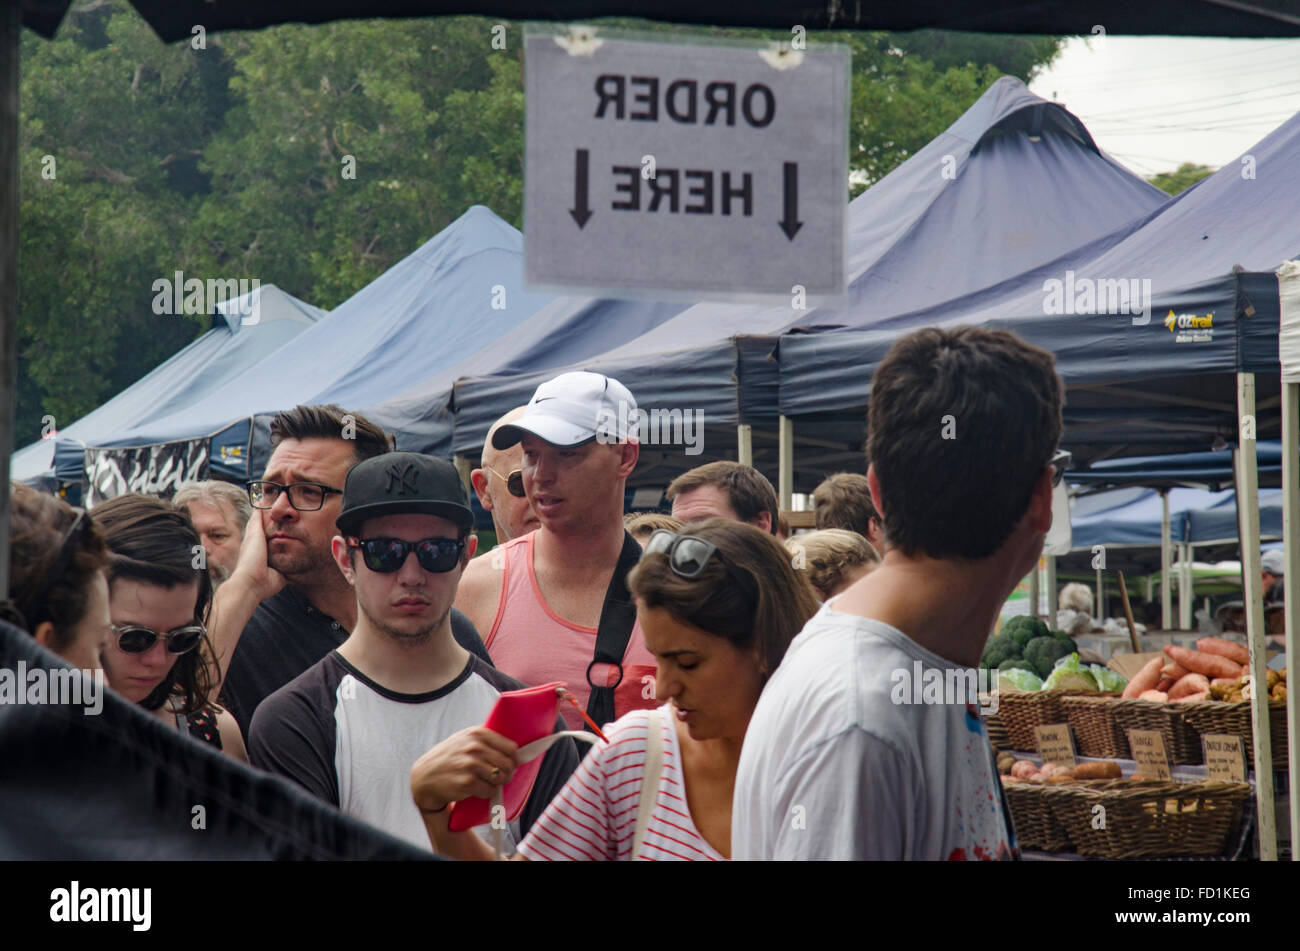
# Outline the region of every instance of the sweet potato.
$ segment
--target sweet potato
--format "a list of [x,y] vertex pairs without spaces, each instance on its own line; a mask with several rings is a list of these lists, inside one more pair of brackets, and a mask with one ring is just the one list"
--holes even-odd
[[1197,647],[1200,651],[1225,657],[1240,665],[1246,665],[1249,661],[1249,652],[1246,646],[1234,642],[1218,638],[1206,637],[1197,640]]
[[1162,677],[1156,685],[1154,689],[1160,692],[1167,692],[1174,684],[1176,682],[1174,678],[1170,677]]
[[1162,678],[1167,678],[1173,681],[1178,681],[1189,673],[1185,668],[1171,661],[1162,668],[1161,672]]
[[1122,698],[1138,698],[1142,692],[1153,688],[1158,682],[1160,678],[1160,671],[1164,663],[1162,658],[1157,657],[1151,659],[1129,682],[1122,694]]
[[1147,690],[1142,693],[1138,699],[1146,700],[1156,702],[1167,702],[1169,698],[1165,692],[1154,690]]
[[1171,645],[1165,645],[1164,652],[1175,662],[1189,671],[1204,674],[1208,678],[1239,676],[1241,672],[1241,665],[1220,655],[1205,653]]
[[1210,686],[1209,680],[1202,674],[1190,673],[1178,680],[1168,692],[1169,700],[1177,700],[1195,693],[1208,693]]
[[1079,780],[1088,779],[1110,779],[1122,777],[1122,771],[1118,763],[1109,761],[1084,763],[1077,765],[1074,770],[1074,778]]

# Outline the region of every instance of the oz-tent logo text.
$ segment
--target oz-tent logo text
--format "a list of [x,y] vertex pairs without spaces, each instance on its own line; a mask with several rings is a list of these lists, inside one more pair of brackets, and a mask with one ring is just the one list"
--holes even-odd
[[617,413],[603,407],[598,414],[595,428],[597,441],[603,444],[617,443],[626,439],[634,439],[643,444],[666,445],[683,445],[686,456],[701,455],[705,423],[703,410],[654,408],[648,412],[640,408],[632,408],[624,401],[619,401]]
[[97,715],[102,711],[104,692],[104,673],[101,668],[93,671],[68,668],[47,669],[38,667],[29,669],[24,661],[20,660],[15,669],[0,668],[0,705],[38,705],[51,704],[83,706],[83,715]]
[[160,278],[153,281],[152,288],[155,295],[152,302],[153,312],[158,315],[215,314],[220,305],[227,304],[226,313],[240,314],[240,325],[257,325],[260,321],[260,295],[255,293],[260,287],[260,279],[215,279],[185,278],[183,271],[176,270],[173,278]]
[[1073,270],[1067,270],[1064,279],[1050,278],[1043,282],[1044,299],[1043,312],[1048,315],[1116,315],[1123,314],[1132,315],[1132,326],[1145,326],[1151,322],[1151,280],[1147,278],[1109,278],[1097,279],[1077,277]]

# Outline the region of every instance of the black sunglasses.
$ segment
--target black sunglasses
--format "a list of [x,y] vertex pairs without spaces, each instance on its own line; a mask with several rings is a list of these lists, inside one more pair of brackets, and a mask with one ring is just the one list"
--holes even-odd
[[250,501],[253,507],[260,509],[271,509],[282,491],[287,491],[290,504],[297,511],[316,511],[322,509],[325,499],[331,494],[342,494],[341,490],[318,483],[303,482],[286,485],[268,481],[252,481],[247,484]]
[[1072,460],[1072,452],[1065,450],[1058,450],[1053,456],[1049,463],[1054,468],[1052,484],[1054,488],[1060,485],[1066,470],[1070,465]]
[[123,626],[111,625],[110,628],[118,640],[119,647],[123,652],[135,654],[147,652],[153,647],[160,637],[165,641],[166,649],[169,653],[178,655],[187,653],[198,646],[206,632],[202,625],[189,625],[161,635],[151,628],[133,624]]
[[505,481],[509,492],[513,496],[520,498],[526,497],[524,488],[521,469],[515,469],[510,472],[508,476],[502,476],[490,467],[484,466],[485,469]]
[[415,551],[420,568],[431,573],[444,573],[454,569],[460,560],[465,547],[465,539],[429,538],[412,542],[393,538],[353,539],[348,540],[349,547],[360,549],[367,568],[378,573],[392,573],[398,571],[404,564],[410,551]]
[[713,544],[697,536],[677,533],[664,529],[658,529],[651,535],[642,554],[666,553],[671,570],[680,577],[691,579],[698,577],[703,571],[709,559],[715,556],[728,574],[753,601],[757,602],[757,591],[754,579],[731,564]]

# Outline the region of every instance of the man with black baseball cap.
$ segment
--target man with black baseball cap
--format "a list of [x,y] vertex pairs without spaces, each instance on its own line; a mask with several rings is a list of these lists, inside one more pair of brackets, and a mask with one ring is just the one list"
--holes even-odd
[[[511,756],[513,744],[479,727],[500,693],[524,686],[466,651],[452,636],[450,614],[460,577],[476,547],[472,514],[456,469],[444,460],[409,452],[391,452],[359,463],[347,474],[332,552],[339,569],[356,592],[357,622],[346,642],[259,705],[250,730],[250,760],[255,766],[286,777],[341,809],[415,844],[428,847],[428,835],[409,788],[411,766],[428,749],[458,732],[467,747],[492,747],[498,755]],[[567,737],[548,750],[518,828],[509,830],[514,839],[525,832],[578,764],[577,749]],[[488,771],[481,780],[495,786],[509,781],[511,769]]]
[[[631,710],[654,708],[656,663],[644,643],[625,577],[641,555],[640,545],[623,529],[625,483],[638,462],[637,403],[620,381],[595,372],[566,372],[540,385],[520,418],[495,430],[490,439],[497,450],[522,445],[521,482],[541,527],[470,563],[455,603],[482,632],[496,667],[528,683],[564,682],[596,724],[610,722]],[[582,711],[568,706],[561,709],[570,729],[583,729]]]

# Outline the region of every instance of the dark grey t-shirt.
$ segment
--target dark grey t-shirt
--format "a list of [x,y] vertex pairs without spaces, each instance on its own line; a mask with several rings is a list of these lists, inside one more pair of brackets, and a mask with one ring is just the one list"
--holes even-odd
[[[253,712],[265,698],[298,676],[344,642],[350,633],[343,625],[313,607],[305,597],[289,586],[260,604],[246,626],[230,662],[219,701],[232,713],[247,743]],[[477,631],[468,618],[453,608],[450,616],[453,636],[460,645],[491,665],[491,660]]]

